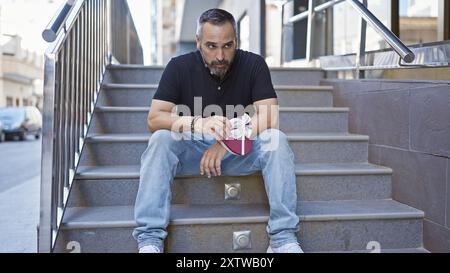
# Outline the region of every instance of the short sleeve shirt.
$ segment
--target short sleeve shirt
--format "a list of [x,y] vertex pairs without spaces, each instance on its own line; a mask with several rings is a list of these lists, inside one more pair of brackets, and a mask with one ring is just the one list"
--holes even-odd
[[183,104],[183,111],[180,115],[200,115],[204,117],[215,115],[225,116],[229,118],[236,117],[236,109],[240,107],[243,108],[250,106],[255,102],[260,100],[272,98],[277,98],[271,79],[270,71],[264,59],[260,56],[256,54],[238,49],[236,52],[235,57],[224,78],[221,80],[211,74],[209,68],[204,64],[203,59],[199,50],[186,54],[172,58],[167,65],[162,75],[156,92],[153,99],[161,100],[171,102],[178,106]]

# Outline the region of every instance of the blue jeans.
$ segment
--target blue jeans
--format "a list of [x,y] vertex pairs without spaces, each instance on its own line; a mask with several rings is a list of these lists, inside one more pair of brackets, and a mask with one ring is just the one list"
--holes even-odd
[[[135,205],[135,218],[137,225],[133,232],[133,237],[137,240],[139,248],[151,244],[163,249],[163,242],[167,235],[167,227],[169,222],[171,199],[171,186],[175,175],[198,175],[200,171],[199,163],[205,151],[217,141],[208,135],[203,138],[196,134],[192,136],[190,132],[178,133],[167,130],[158,130],[152,134],[147,147],[141,158],[140,183]],[[251,153],[246,156],[238,156],[227,152],[221,164],[222,175],[237,176],[248,175],[258,171],[262,171],[266,192],[268,196],[270,211],[268,224],[266,229],[270,238],[271,247],[278,247],[287,243],[297,242],[296,233],[299,228],[299,219],[296,213],[297,198],[294,156],[289,146],[286,134],[276,129],[267,129],[262,132],[254,139]]]

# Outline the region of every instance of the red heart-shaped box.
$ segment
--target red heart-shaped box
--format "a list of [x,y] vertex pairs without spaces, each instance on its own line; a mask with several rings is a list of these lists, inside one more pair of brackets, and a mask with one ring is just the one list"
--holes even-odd
[[222,140],[221,143],[228,151],[236,155],[246,155],[250,153],[252,148],[252,140],[245,138],[244,141],[244,145],[242,145],[242,140],[240,139],[236,139]]

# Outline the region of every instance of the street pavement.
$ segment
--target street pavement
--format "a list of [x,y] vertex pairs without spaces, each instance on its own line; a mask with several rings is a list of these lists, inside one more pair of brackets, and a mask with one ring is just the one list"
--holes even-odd
[[39,208],[41,140],[35,140],[31,137],[24,141],[8,141],[0,143],[0,252],[28,253],[37,251],[37,233],[36,229],[39,218]]

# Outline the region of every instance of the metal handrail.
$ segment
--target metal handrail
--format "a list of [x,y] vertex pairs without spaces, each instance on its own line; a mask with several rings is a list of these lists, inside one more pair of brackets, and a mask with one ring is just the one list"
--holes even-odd
[[[71,9],[66,14],[66,9],[62,8],[49,25],[54,26],[53,30],[60,28],[64,25],[65,31],[56,31],[57,37],[49,46],[45,55],[44,78],[44,99],[42,143],[40,219],[38,230],[38,252],[52,252],[54,248],[67,204],[87,133],[92,117],[95,105],[106,70],[113,57],[123,63],[129,63],[134,60],[138,63],[142,63],[142,56],[131,56],[135,47],[137,53],[142,51],[127,4],[125,0],[75,0]],[[118,26],[129,26],[124,32],[116,31]],[[112,13],[124,16],[112,17]],[[116,39],[111,38],[114,31]]]
[[[406,63],[411,63],[414,61],[415,57],[414,53],[393,33],[362,3],[357,0],[332,0],[325,3],[319,5],[315,7],[310,10],[305,11],[301,13],[291,17],[286,23],[290,25],[296,22],[309,18],[312,14],[316,13],[321,12],[327,9],[345,1],[349,3],[359,14],[362,18],[374,28],[381,36],[394,50]],[[364,41],[360,41],[360,45],[362,49],[361,44]],[[308,48],[312,48],[310,44]],[[364,55],[360,51],[360,55]],[[358,59],[356,63],[360,63]],[[365,30],[361,29],[362,33]],[[309,40],[308,43],[312,43]],[[360,35],[363,37],[365,35]]]
[[[314,8],[314,12],[317,13],[325,10],[333,6],[342,2],[347,1],[345,0],[331,0],[331,1],[324,3],[315,7]],[[305,19],[308,18],[309,14],[309,11],[305,11],[292,17],[288,20],[288,23],[294,23]]]
[[414,61],[415,57],[414,53],[405,45],[401,41],[396,35],[392,32],[372,13],[366,8],[363,4],[356,0],[347,0],[347,2],[351,4],[364,20],[370,24],[384,39],[397,53],[406,63],[410,63]]
[[62,29],[63,29],[64,24],[66,21],[68,15],[75,2],[75,0],[68,0],[67,2],[62,5],[61,6],[55,15],[49,23],[45,29],[42,34],[43,39],[47,42],[54,42]]

